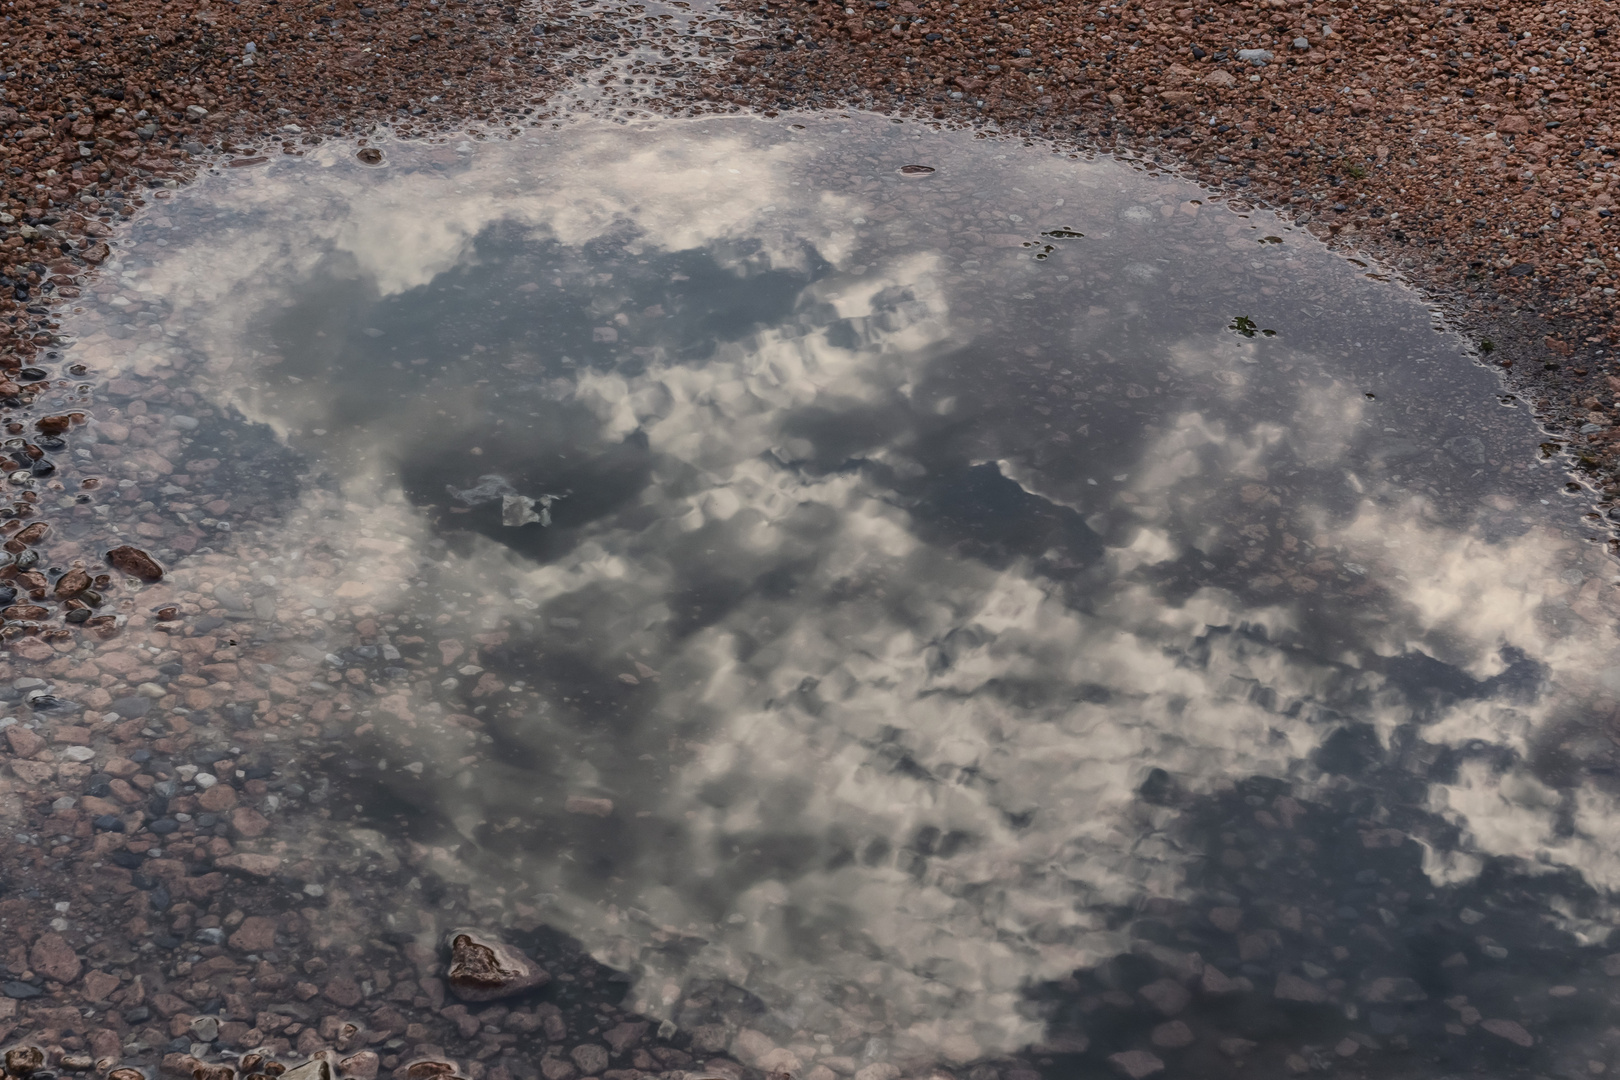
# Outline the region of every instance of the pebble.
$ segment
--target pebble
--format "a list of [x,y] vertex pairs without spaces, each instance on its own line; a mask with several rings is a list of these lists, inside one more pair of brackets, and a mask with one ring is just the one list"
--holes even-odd
[[155,560],[143,550],[126,544],[109,550],[106,555],[107,561],[114,567],[131,576],[151,581],[160,580],[163,576],[163,570]]
[[1108,1060],[1115,1070],[1131,1080],[1140,1080],[1163,1071],[1166,1067],[1162,1060],[1150,1052],[1142,1050],[1129,1050],[1109,1055]]
[[1506,1019],[1487,1019],[1480,1023],[1480,1028],[1491,1034],[1527,1048],[1534,1045],[1534,1037],[1518,1022]]
[[452,992],[463,1001],[481,1002],[510,997],[550,982],[549,974],[518,950],[472,929],[460,928],[450,931],[446,938],[450,956],[446,979]]

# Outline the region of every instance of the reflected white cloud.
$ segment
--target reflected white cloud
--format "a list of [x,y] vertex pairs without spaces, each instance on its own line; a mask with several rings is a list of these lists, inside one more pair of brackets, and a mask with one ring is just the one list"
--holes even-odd
[[[1100,534],[1098,556],[1063,563],[1075,586],[1039,565],[1050,552],[978,558],[968,528],[942,542],[928,531],[950,516],[905,486],[959,466],[927,439],[953,412],[922,393],[952,350],[980,343],[986,301],[939,250],[868,250],[849,222],[866,202],[815,187],[810,144],[721,131],[700,142],[671,127],[638,133],[584,128],[543,158],[512,148],[401,150],[393,173],[332,167],[301,184],[236,184],[228,195],[277,212],[228,241],[177,248],[148,275],[194,325],[194,344],[212,356],[196,388],[283,432],[335,424],[327,381],[260,395],[249,324],[335,257],[380,298],[407,292],[478,258],[474,241],[495,223],[519,223],[576,250],[622,231],[636,255],[704,248],[742,277],[759,251],[770,266],[804,268],[815,256],[839,270],[807,283],[779,324],[721,342],[697,363],[657,344],[633,364],[556,373],[544,401],[579,423],[581,455],[644,438],[649,481],[541,560],[475,531],[448,550],[397,474],[426,431],[476,430],[482,400],[469,390],[403,403],[382,424],[341,434],[341,496],[311,490],[266,547],[301,553],[335,533],[348,538],[343,572],[293,576],[282,608],[384,613],[420,606],[445,657],[499,628],[537,655],[565,652],[608,684],[637,686],[634,716],[612,715],[612,754],[582,736],[578,701],[544,699],[500,717],[504,737],[545,763],[529,770],[490,752],[471,723],[415,688],[382,696],[355,732],[383,743],[387,761],[421,763],[409,790],[471,843],[426,860],[442,876],[519,895],[606,961],[635,971],[637,1008],[680,1017],[683,986],[715,978],[749,988],[788,1030],[886,1039],[880,1058],[968,1060],[1040,1040],[1043,1023],[1024,1006],[1026,989],[1130,948],[1110,909],[1188,893],[1188,868],[1208,853],[1187,849],[1172,810],[1140,796],[1155,768],[1192,800],[1256,775],[1291,779],[1302,794],[1334,785],[1315,758],[1340,715],[1374,727],[1386,748],[1414,712],[1373,661],[1421,650],[1481,679],[1500,673],[1506,645],[1562,671],[1598,670],[1613,649],[1612,627],[1556,632],[1540,616],[1557,593],[1554,563],[1592,561],[1546,533],[1490,542],[1374,477],[1344,479],[1369,419],[1361,392],[1336,382],[1268,382],[1249,346],[1193,329],[1160,328],[1170,369],[1205,381],[1200,399],[1161,406],[1117,468],[1060,474],[1002,446],[960,456]],[[1427,810],[1463,832],[1459,851],[1429,844],[1426,865],[1437,882],[1477,874],[1482,856],[1515,855],[1578,867],[1607,889],[1619,868],[1596,844],[1616,811],[1608,796],[1582,792],[1575,838],[1554,835],[1559,794],[1524,767],[1500,771],[1468,761],[1453,782],[1432,785]],[[1424,739],[1457,746],[1482,738],[1525,755],[1566,696],[1528,706],[1465,699],[1425,722]],[[567,840],[567,795],[613,800],[620,849],[606,881]],[[1352,594],[1366,579],[1389,589],[1345,621],[1349,642],[1313,651],[1303,597]],[[811,466],[822,446],[803,419],[884,411],[837,467]],[[1134,233],[1094,258],[1126,257],[1129,287],[1156,291],[1163,273],[1137,259]],[[486,830],[512,818],[543,833],[514,859]],[[1220,557],[1242,572],[1174,592],[1166,580]],[[1260,384],[1286,389],[1287,413],[1244,414]],[[1099,374],[1128,385],[1120,411],[1150,399],[1150,375]],[[1334,471],[1334,492],[1290,487],[1291,469]],[[207,589],[217,566],[179,567],[173,588]],[[150,344],[123,353],[129,371],[153,371],[164,350]],[[1102,198],[1074,224],[1117,216]],[[1031,168],[1053,186],[1072,162]],[[1328,365],[1304,348],[1286,357],[1301,368]],[[457,588],[436,596],[417,583],[431,574]],[[1340,495],[1359,484],[1365,496],[1348,514]]]

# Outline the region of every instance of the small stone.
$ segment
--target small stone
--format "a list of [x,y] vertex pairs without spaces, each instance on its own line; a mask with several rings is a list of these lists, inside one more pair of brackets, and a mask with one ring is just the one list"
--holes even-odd
[[109,710],[124,719],[137,719],[144,716],[150,711],[152,704],[152,698],[140,695],[133,695],[116,699],[109,705]]
[[434,1059],[414,1061],[405,1067],[405,1074],[406,1080],[435,1080],[439,1077],[453,1076],[456,1072],[456,1066],[450,1062]]
[[331,978],[321,992],[325,998],[345,1008],[352,1008],[358,1005],[363,998],[359,985],[351,976],[339,974]]
[[91,587],[92,582],[91,576],[81,569],[73,569],[59,579],[54,588],[54,593],[57,598],[63,600],[71,598]]
[[570,1053],[570,1057],[584,1076],[598,1076],[606,1069],[609,1062],[609,1055],[605,1048],[596,1044],[584,1044],[574,1048]]
[[1195,1039],[1194,1033],[1187,1024],[1179,1020],[1171,1020],[1156,1026],[1151,1033],[1151,1040],[1154,1046],[1165,1049],[1177,1049],[1190,1045]]
[[1208,917],[1211,924],[1224,932],[1234,934],[1240,929],[1242,922],[1242,910],[1235,907],[1217,907],[1210,910]]
[[60,934],[46,933],[36,939],[28,954],[29,962],[34,969],[48,978],[61,983],[70,983],[77,979],[82,969],[82,965],[74,950]]
[[1278,976],[1275,991],[1275,997],[1282,1000],[1310,1003],[1321,1003],[1327,1001],[1327,994],[1324,989],[1299,976],[1283,973]]
[[1109,1055],[1108,1061],[1119,1072],[1132,1080],[1141,1080],[1164,1070],[1164,1062],[1151,1052],[1140,1050],[1130,1050]]
[[1230,72],[1224,69],[1218,68],[1201,80],[1207,85],[1219,88],[1229,88],[1235,85],[1237,80]]
[[569,796],[565,802],[565,810],[569,813],[607,817],[612,814],[614,806],[612,800],[608,799],[579,796]]
[[146,552],[132,546],[125,545],[109,550],[106,555],[107,562],[123,573],[146,580],[153,581],[161,579],[164,572],[157,562]]
[[30,758],[46,747],[46,739],[18,724],[12,724],[5,729],[7,741],[13,753],[21,758]]
[[369,165],[378,165],[382,163],[383,159],[383,155],[381,151],[374,147],[366,147],[361,149],[357,152],[356,157],[363,163]]
[[1504,1019],[1488,1019],[1479,1024],[1482,1029],[1501,1038],[1506,1039],[1522,1047],[1528,1048],[1534,1044],[1534,1038],[1522,1025],[1515,1021]]
[[374,1080],[379,1073],[380,1059],[376,1053],[369,1051],[363,1051],[340,1060],[337,1067],[339,1076],[347,1080]]
[[263,916],[248,916],[229,938],[229,943],[232,948],[245,953],[261,953],[275,947],[276,920]]
[[83,992],[86,999],[95,1002],[102,1002],[120,985],[121,981],[117,975],[96,970],[92,970],[84,976]]
[[333,1080],[331,1067],[328,1061],[323,1057],[318,1057],[307,1062],[282,1074],[281,1080]]
[[511,996],[548,983],[549,974],[517,950],[469,929],[456,929],[448,937],[451,954],[447,980],[453,993],[464,1001],[483,1002]]
[[896,1080],[901,1074],[901,1070],[894,1064],[887,1062],[876,1062],[862,1068],[855,1073],[855,1080]]
[[27,1076],[42,1068],[45,1063],[44,1052],[37,1047],[25,1046],[5,1051],[5,1063],[6,1071],[17,1076]]
[[1408,1003],[1426,1000],[1427,995],[1415,980],[1408,977],[1381,977],[1372,980],[1363,988],[1361,996],[1366,1001],[1373,1003]]
[[198,1041],[208,1043],[217,1041],[219,1033],[219,1021],[217,1017],[209,1016],[204,1016],[193,1019],[189,1026],[192,1037]]
[[250,807],[239,807],[230,813],[231,827],[242,838],[253,839],[262,836],[269,830],[270,822],[263,814]]
[[1348,1058],[1354,1056],[1360,1048],[1360,1044],[1352,1038],[1346,1037],[1338,1042],[1335,1046],[1335,1052],[1339,1057]]
[[1274,54],[1270,50],[1260,49],[1239,49],[1236,54],[1239,60],[1258,66],[1264,66],[1274,58]]
[[282,860],[275,856],[249,853],[238,853],[214,860],[214,865],[219,868],[235,870],[254,877],[271,877],[281,868]]
[[1306,51],[1310,49],[1310,43],[1308,39],[1304,37],[1296,37],[1292,43],[1292,47],[1297,50]]
[[603,1037],[615,1054],[622,1054],[640,1044],[650,1026],[647,1022],[625,1022],[617,1025],[607,1031]]
[[1160,979],[1142,987],[1138,992],[1143,999],[1147,1001],[1167,1017],[1175,1015],[1185,1009],[1191,999],[1190,993],[1181,984],[1169,979]]
[[[217,783],[201,793],[197,798],[198,806],[209,813],[224,813],[236,807],[238,800],[237,792],[230,785]],[[199,774],[198,780],[205,774]]]
[[1214,996],[1230,994],[1238,991],[1239,987],[1234,981],[1212,965],[1207,965],[1200,978],[1200,988],[1203,993]]
[[1224,1037],[1217,1041],[1217,1047],[1222,1054],[1234,1059],[1243,1057],[1257,1049],[1259,1043],[1239,1037]]

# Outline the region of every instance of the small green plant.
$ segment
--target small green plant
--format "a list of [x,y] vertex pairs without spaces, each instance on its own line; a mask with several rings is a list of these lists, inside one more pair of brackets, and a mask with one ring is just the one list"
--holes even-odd
[[1346,166],[1345,171],[1353,178],[1358,180],[1363,178],[1367,175],[1367,171],[1365,167],[1357,163],[1353,163]]
[[1226,328],[1246,338],[1253,338],[1259,335],[1270,337],[1276,336],[1276,331],[1269,329],[1262,329],[1249,317],[1240,315],[1234,318],[1232,322]]
[[1491,354],[1495,349],[1495,343],[1490,339],[1486,338],[1481,340],[1479,347],[1481,353],[1487,355]]

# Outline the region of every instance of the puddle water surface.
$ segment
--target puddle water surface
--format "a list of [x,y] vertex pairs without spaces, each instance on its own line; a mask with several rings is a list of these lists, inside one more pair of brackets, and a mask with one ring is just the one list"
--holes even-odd
[[[269,824],[219,832],[238,861],[255,856],[323,939],[369,943],[366,964],[400,982],[449,927],[472,922],[539,952],[564,934],[622,975],[623,1008],[663,1021],[661,1045],[815,1079],[886,1080],[945,1067],[965,1077],[1285,1075],[1309,1071],[1595,1075],[1611,1060],[1616,797],[1614,568],[1558,460],[1420,301],[1259,212],[1225,206],[1172,178],[876,117],[572,124],[510,142],[391,146],[376,169],[331,149],[207,179],[148,211],[63,328],[90,374],[62,461],[63,547],[138,543],[170,568],[166,579],[119,601],[127,625],[107,643],[59,646],[51,693],[166,740],[182,799],[211,749],[295,782],[254,803]],[[481,1058],[521,1076],[563,1080],[591,1063],[497,1040]],[[172,676],[144,698],[118,681],[149,665]],[[153,812],[124,835],[145,858],[151,825],[177,819]],[[160,949],[190,949],[153,917]]]

